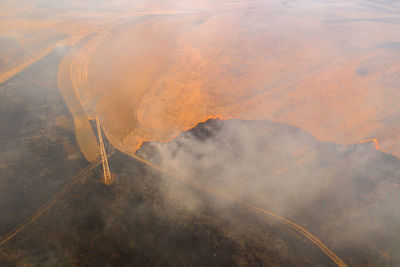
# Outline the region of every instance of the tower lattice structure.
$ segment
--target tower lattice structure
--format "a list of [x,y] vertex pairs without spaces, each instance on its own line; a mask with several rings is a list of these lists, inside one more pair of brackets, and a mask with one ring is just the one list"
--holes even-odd
[[98,117],[96,115],[96,122],[98,134],[99,144],[99,146],[101,157],[103,169],[103,182],[108,185],[110,185],[113,181],[109,167],[106,153],[103,140],[102,134],[101,127]]

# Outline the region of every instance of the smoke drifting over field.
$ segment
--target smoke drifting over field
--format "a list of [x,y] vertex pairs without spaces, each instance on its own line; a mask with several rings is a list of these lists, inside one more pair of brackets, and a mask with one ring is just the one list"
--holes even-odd
[[[381,260],[382,254],[387,255],[381,264],[396,263],[400,260],[395,252],[400,247],[394,244],[399,237],[400,201],[400,161],[394,157],[376,150],[373,142],[348,146],[331,143],[322,143],[297,128],[282,124],[276,124],[266,121],[217,120],[201,124],[191,131],[181,134],[172,143],[147,143],[139,153],[159,162],[164,166],[188,177],[193,177],[200,183],[222,192],[227,193],[288,218],[303,226],[323,240],[340,255],[363,255],[365,260],[377,263]],[[189,209],[195,210],[212,199],[206,201],[196,198],[191,191],[185,191],[185,187],[178,187],[173,183],[167,183],[168,193],[186,203]],[[222,209],[234,209],[238,207],[229,203],[222,206],[219,200],[214,203]]]
[[[400,36],[400,1],[354,0],[349,1],[181,0],[112,0],[83,1],[79,0],[7,0],[0,2],[0,202],[0,234],[4,235],[41,205],[67,181],[88,164],[99,161],[98,137],[91,121],[97,117],[106,137],[107,150],[116,150],[109,164],[118,181],[109,187],[99,183],[101,172],[91,174],[58,204],[58,208],[7,245],[8,253],[0,252],[0,265],[5,264],[126,265],[244,265],[248,264],[322,266],[332,263],[321,249],[291,230],[222,199],[169,179],[168,174],[150,168],[153,162],[219,192],[225,193],[287,218],[314,234],[351,266],[400,266]],[[141,161],[136,155],[146,158],[149,162]]]

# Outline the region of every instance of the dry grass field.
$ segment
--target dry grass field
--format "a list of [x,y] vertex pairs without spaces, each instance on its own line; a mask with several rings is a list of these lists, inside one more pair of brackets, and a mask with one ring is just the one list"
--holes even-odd
[[[306,0],[175,0],[112,0],[81,1],[77,0],[6,0],[0,3],[0,204],[0,265],[118,265],[228,266],[243,265],[301,266],[399,266],[400,184],[400,0],[336,0],[328,1]],[[111,176],[114,183],[103,183]],[[103,143],[96,130],[105,136]]]
[[[310,5],[295,9],[286,7],[260,6],[252,9],[234,8],[229,12],[216,11],[206,14],[196,14],[175,17],[171,15],[132,21],[111,31],[110,36],[102,40],[92,54],[86,69],[88,78],[87,85],[82,87],[95,97],[92,101],[104,125],[107,136],[116,147],[127,153],[134,153],[143,140],[169,141],[182,131],[210,118],[268,119],[296,126],[314,135],[320,140],[348,144],[377,139],[381,149],[399,157],[400,153],[399,137],[396,133],[400,126],[394,123],[399,116],[399,55],[400,28],[398,22],[389,11],[384,12],[350,3],[335,6],[329,11],[324,7]],[[356,13],[349,13],[350,7]]]
[[[72,115],[74,123],[74,129],[77,142],[81,151],[89,162],[93,162],[99,158],[100,154],[98,149],[98,145],[95,134],[90,123],[87,112],[84,109],[76,90],[74,88],[71,77],[71,71],[75,56],[78,51],[77,49],[71,49],[63,58],[59,65],[58,74],[58,87]],[[79,43],[75,46],[78,48],[84,45],[91,40],[88,38]]]
[[[332,2],[323,4],[317,2],[277,1],[266,3],[259,1],[191,3],[187,1],[172,3],[157,1],[142,3],[131,3],[126,1],[100,2],[96,5],[72,1],[61,8],[53,4],[45,14],[39,5],[29,4],[29,13],[24,5],[2,4],[11,12],[2,17],[0,31],[2,45],[0,81],[6,80],[45,55],[59,44],[75,45],[70,68],[60,67],[60,76],[68,75],[75,92],[83,105],[83,110],[94,112],[99,116],[107,136],[116,147],[127,153],[134,153],[143,140],[169,141],[180,132],[210,118],[268,119],[297,126],[321,140],[350,144],[376,139],[381,149],[396,156],[400,155],[398,131],[399,106],[400,34],[398,4],[369,1]],[[77,40],[92,37],[87,45],[81,46]],[[30,13],[31,19],[22,16]]]

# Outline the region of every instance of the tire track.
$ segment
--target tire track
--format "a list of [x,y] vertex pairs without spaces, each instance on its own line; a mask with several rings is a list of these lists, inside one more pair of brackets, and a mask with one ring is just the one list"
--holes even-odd
[[[63,186],[63,188],[55,194],[54,194],[52,198],[45,203],[42,207],[37,210],[28,218],[21,224],[16,228],[9,233],[0,243],[0,247],[7,243],[9,241],[35,221],[45,212],[55,204],[67,191],[83,177],[100,164],[101,164],[101,160],[99,160],[89,165],[78,173],[73,179]],[[111,156],[114,152],[112,152],[107,156]]]
[[196,188],[197,189],[211,194],[217,197],[233,203],[235,203],[252,210],[257,213],[262,215],[266,215],[279,222],[294,230],[302,235],[314,244],[336,264],[340,267],[347,267],[347,264],[343,261],[321,241],[315,236],[301,226],[287,219],[275,214],[271,212],[258,207],[250,203],[240,199],[234,197],[228,194],[217,191],[207,186],[203,185],[192,179],[180,175],[168,169],[155,164],[144,159],[136,155],[130,155],[135,159],[164,174],[174,179]]

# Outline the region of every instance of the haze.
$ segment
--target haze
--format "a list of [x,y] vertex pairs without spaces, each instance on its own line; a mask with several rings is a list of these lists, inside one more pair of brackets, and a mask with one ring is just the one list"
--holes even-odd
[[[196,182],[187,182],[208,193],[215,189],[300,221],[322,235],[348,262],[362,264],[340,245],[354,247],[363,242],[377,246],[370,236],[363,238],[364,232],[377,233],[383,228],[394,229],[400,222],[396,212],[399,208],[397,162],[400,154],[400,1],[354,0],[309,0],[239,0],[199,1],[129,0],[97,1],[0,0],[0,91],[4,89],[2,129],[12,124],[13,118],[7,117],[10,101],[13,88],[29,88],[29,74],[49,58],[54,58],[53,73],[39,82],[45,87],[48,81],[53,81],[69,112],[53,120],[57,127],[73,131],[78,151],[73,153],[94,166],[101,157],[105,176],[104,158],[110,147],[168,176],[166,169],[175,171],[178,180],[187,181],[179,175],[197,176]],[[299,210],[306,210],[311,214],[324,214],[315,206],[328,184],[332,186],[335,197],[342,196],[343,204],[331,213],[337,216],[329,222],[320,217],[311,222],[300,216]],[[213,123],[211,119],[217,119],[223,130],[208,133],[207,141],[188,133],[196,132],[203,123]],[[387,262],[371,255],[367,261],[384,264],[400,262],[393,251],[399,246],[387,245],[381,255]],[[358,191],[365,186],[356,177],[369,177],[376,189],[388,194],[371,191],[369,204],[359,201],[365,196]],[[182,193],[187,210],[198,210],[197,204],[187,201],[192,193],[166,184],[166,194]],[[295,158],[309,151],[320,156],[318,162],[302,157],[302,167],[289,165],[285,158]],[[310,238],[336,265],[345,266],[343,261],[310,234]],[[373,212],[366,215],[360,211],[370,204],[383,212],[375,224],[360,223],[371,220]],[[343,177],[330,169],[347,167],[345,159],[349,159],[349,166],[360,169],[360,175],[345,172]],[[367,163],[373,157],[386,166],[372,175]],[[348,203],[354,203],[354,210],[363,214],[355,219],[360,226],[359,230],[350,219]],[[339,194],[340,188],[327,179],[322,181],[317,178],[329,173],[338,184],[345,186],[348,195]],[[203,187],[195,183],[207,180],[205,174],[217,178]],[[324,163],[333,161],[336,155],[341,155],[341,160],[326,167]],[[278,148],[257,149],[269,142]],[[98,134],[104,132],[107,151]],[[334,200],[328,198],[326,207],[333,207]],[[365,147],[365,155],[357,149],[351,150],[354,144],[356,148]],[[398,240],[398,232],[391,237],[379,238]],[[343,232],[358,235],[345,238]],[[248,186],[244,177],[253,177]],[[329,224],[329,231],[320,226]],[[280,132],[269,137],[269,132]],[[5,158],[11,153],[4,150]],[[290,174],[281,178],[288,169]],[[326,149],[309,148],[321,146]],[[260,197],[268,192],[268,197]]]

